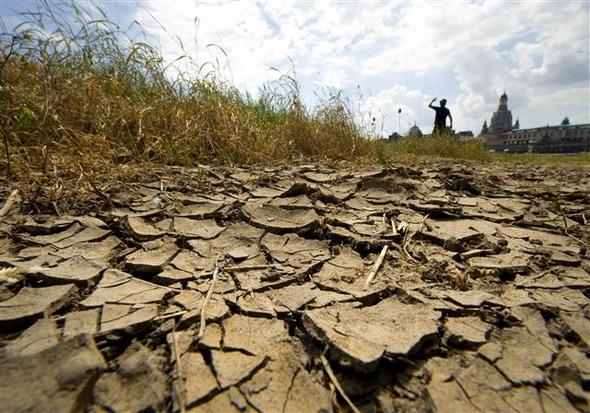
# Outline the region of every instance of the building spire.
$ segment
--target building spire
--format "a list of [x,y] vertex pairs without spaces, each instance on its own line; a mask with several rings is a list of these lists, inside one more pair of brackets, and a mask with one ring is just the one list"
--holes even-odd
[[488,134],[489,132],[488,126],[487,123],[487,118],[486,121],[485,119],[482,127],[481,134]]

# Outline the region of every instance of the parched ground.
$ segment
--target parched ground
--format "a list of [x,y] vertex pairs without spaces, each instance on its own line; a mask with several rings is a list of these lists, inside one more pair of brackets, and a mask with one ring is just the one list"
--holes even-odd
[[107,205],[83,215],[29,215],[23,204],[15,203],[0,224],[0,411],[47,411],[326,412],[359,410],[365,412],[505,412],[536,413],[590,411],[590,258],[587,248],[590,237],[590,168],[566,169],[553,166],[515,166],[451,162],[432,162],[422,167],[394,166],[351,171],[311,165],[243,169],[233,168],[162,169],[157,178],[103,189],[100,196]]

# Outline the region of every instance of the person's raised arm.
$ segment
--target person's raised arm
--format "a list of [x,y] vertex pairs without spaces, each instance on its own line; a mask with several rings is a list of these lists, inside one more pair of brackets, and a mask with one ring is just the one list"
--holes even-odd
[[435,108],[431,105],[437,100],[436,96],[435,99],[434,97],[430,103],[429,103],[428,107],[433,109]]

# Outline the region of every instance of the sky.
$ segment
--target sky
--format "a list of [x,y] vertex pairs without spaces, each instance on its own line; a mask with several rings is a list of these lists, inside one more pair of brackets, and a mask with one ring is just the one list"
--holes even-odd
[[[311,108],[328,94],[342,91],[359,118],[370,125],[373,116],[375,132],[383,136],[400,131],[404,133],[415,124],[428,134],[432,129],[434,112],[427,107],[432,98],[447,99],[457,131],[472,130],[477,136],[484,120],[489,121],[501,95],[505,90],[514,121],[519,118],[521,128],[559,124],[566,115],[572,123],[590,123],[590,1],[502,1],[498,0],[446,1],[315,1],[305,0],[229,1],[155,0],[94,1],[103,8],[111,20],[125,27],[134,21],[139,22],[149,37],[159,45],[166,60],[171,62],[187,52],[199,63],[213,62],[221,76],[243,91],[256,95],[261,85],[277,79],[280,75],[294,72],[306,104]],[[0,13],[4,24],[9,30],[20,21],[17,12],[36,7],[33,1],[0,0]],[[75,1],[90,7],[89,2]]]

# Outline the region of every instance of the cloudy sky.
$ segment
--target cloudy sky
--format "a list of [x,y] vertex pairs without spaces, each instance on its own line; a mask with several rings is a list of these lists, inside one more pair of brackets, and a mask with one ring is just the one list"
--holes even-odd
[[[375,116],[377,131],[384,135],[398,130],[400,124],[403,133],[415,123],[425,132],[431,132],[434,113],[426,106],[432,97],[446,98],[454,119],[455,129],[479,132],[483,121],[490,118],[503,91],[507,92],[514,120],[518,117],[522,128],[558,123],[567,115],[573,123],[590,123],[590,1],[547,1],[308,1],[275,0],[263,1],[214,1],[200,2],[188,0],[120,1],[98,1],[113,21],[125,26],[134,20],[138,21],[149,35],[158,42],[166,59],[171,61],[182,54],[178,39],[198,63],[215,62],[223,76],[242,90],[255,94],[260,85],[294,69],[306,102],[311,106],[327,93],[342,90],[359,113],[366,118]],[[19,20],[13,13],[35,3],[0,0],[0,12],[8,28]]]

